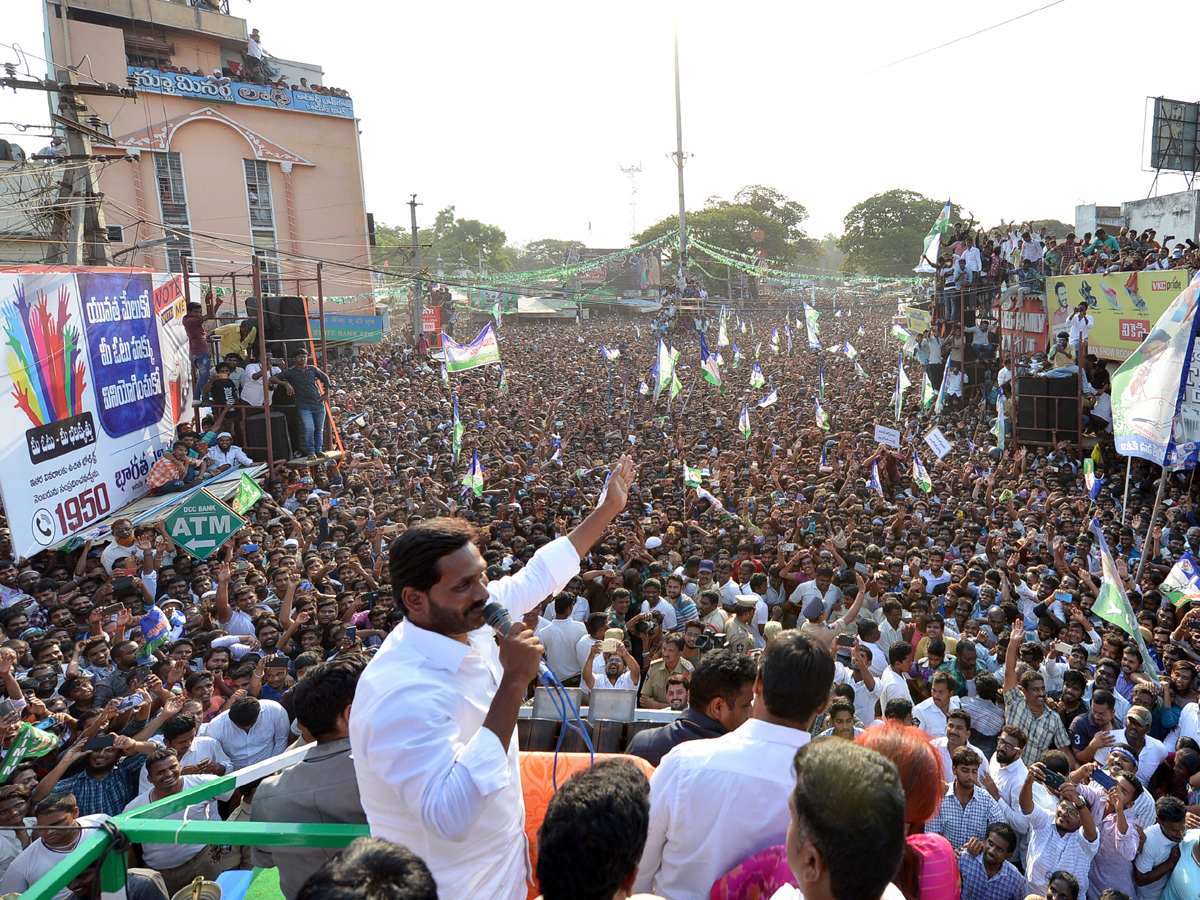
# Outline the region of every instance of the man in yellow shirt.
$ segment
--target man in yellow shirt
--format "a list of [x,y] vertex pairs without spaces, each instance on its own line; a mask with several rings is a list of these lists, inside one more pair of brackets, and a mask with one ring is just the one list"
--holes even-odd
[[254,344],[257,337],[257,329],[248,319],[216,327],[212,333],[220,338],[219,355],[223,357],[230,353],[236,353],[243,358],[247,357],[249,347]]

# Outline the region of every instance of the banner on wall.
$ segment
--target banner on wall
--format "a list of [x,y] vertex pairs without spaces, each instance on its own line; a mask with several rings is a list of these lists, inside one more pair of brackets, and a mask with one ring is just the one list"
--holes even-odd
[[1161,315],[1190,282],[1187,270],[1169,270],[1115,273],[1104,275],[1047,276],[1045,286],[1051,335],[1068,329],[1068,320],[1078,303],[1086,301],[1095,323],[1089,334],[1089,350],[1102,359],[1124,361],[1136,350]]
[[1135,351],[1112,375],[1113,434],[1117,453],[1144,458],[1156,464],[1191,468],[1197,465],[1200,440],[1194,408],[1197,389],[1192,380],[1198,304],[1200,300],[1200,273],[1157,320]]
[[3,316],[5,366],[0,372],[0,491],[8,517],[14,554],[28,557],[58,542],[143,495],[151,466],[171,445],[177,424],[191,417],[192,374],[187,337],[181,322],[186,308],[180,276],[108,267],[15,267],[0,269],[0,306]]
[[1039,293],[1028,293],[1021,297],[1015,292],[1005,292],[999,303],[999,331],[1001,352],[1023,358],[1031,357],[1034,353],[1045,350],[1048,342],[1046,301],[1045,296]]

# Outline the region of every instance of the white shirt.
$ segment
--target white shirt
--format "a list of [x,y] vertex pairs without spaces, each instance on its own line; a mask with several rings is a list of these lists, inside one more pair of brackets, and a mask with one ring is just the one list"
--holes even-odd
[[610,690],[637,690],[637,684],[632,679],[628,670],[622,672],[615,683],[611,682],[607,674],[602,670],[600,674],[595,674],[593,691]]
[[290,724],[286,711],[279,703],[269,700],[260,700],[260,715],[248,732],[230,721],[228,711],[220,713],[207,725],[206,735],[217,740],[228,757],[234,770],[240,769],[282,753],[290,741]]
[[[1170,855],[1171,851],[1180,845],[1163,835],[1161,826],[1157,823],[1145,830],[1145,841],[1134,863],[1135,871],[1144,875],[1166,860]],[[1170,878],[1170,872],[1155,882],[1136,888],[1136,900],[1159,900]]]
[[[261,371],[262,367],[257,361],[246,364],[243,384],[240,390],[241,397],[244,402],[254,406],[262,406],[264,401],[263,392],[263,382],[261,378],[256,380],[250,376]],[[268,377],[278,376],[282,370],[278,367],[272,366]]]
[[1090,331],[1094,326],[1094,318],[1090,315],[1085,314],[1082,318],[1077,314],[1072,314],[1068,321],[1069,329],[1069,345],[1073,346],[1077,346],[1087,341]]
[[1079,882],[1079,897],[1086,897],[1087,883],[1092,861],[1099,847],[1099,836],[1090,842],[1086,840],[1082,826],[1075,831],[1060,836],[1052,815],[1035,803],[1033,809],[1026,817],[1030,829],[1027,872],[1029,892],[1044,895],[1051,874],[1060,869],[1074,874]]
[[576,650],[579,641],[587,635],[586,627],[572,618],[554,620],[548,623],[536,633],[546,647],[544,655],[548,666],[560,680],[578,676],[582,670],[582,666],[577,657]]
[[650,779],[650,817],[648,837],[633,888],[634,892],[652,892],[668,900],[691,900],[709,895],[713,883],[745,859],[785,841],[790,819],[787,800],[796,783],[791,765],[797,749],[809,742],[809,733],[751,718],[734,731],[717,738],[680,743],[665,756]]
[[[938,752],[942,761],[942,769],[945,780],[950,781],[954,778],[951,758],[948,748],[948,740],[944,735],[933,739],[930,743]],[[964,747],[973,751],[980,757],[979,773],[980,785],[985,775],[990,775],[990,770],[986,754],[968,741]],[[1005,800],[1002,792],[1000,800]]]
[[[770,900],[804,900],[804,896],[798,887],[789,884],[781,887],[771,896]],[[905,900],[903,893],[894,884],[889,883],[881,895],[880,900]]]
[[[233,771],[232,763],[219,742],[210,736],[202,735],[195,737],[187,752],[179,760],[181,769],[189,766],[196,765],[206,759],[218,764],[225,766],[225,775]],[[148,792],[152,787],[147,775],[145,766],[143,764],[139,777],[138,794]],[[162,736],[155,736],[152,740],[163,747]]]
[[903,699],[911,701],[911,695],[908,688],[906,679],[892,669],[888,667],[877,682],[879,689],[880,716],[885,716],[888,702],[893,699]]
[[663,625],[664,632],[670,632],[675,630],[677,623],[677,616],[674,607],[664,597],[660,596],[656,602],[656,604],[652,609],[647,601],[641,602],[641,612],[646,615],[655,610],[659,611],[663,616],[664,620]]
[[[913,715],[922,731],[932,738],[944,737],[947,720],[947,715],[938,709],[933,699],[929,698],[914,706]],[[952,696],[949,707],[951,711],[961,708],[958,696]],[[948,774],[946,780],[950,780]]]
[[[12,861],[0,882],[0,893],[23,893],[35,884],[78,847],[78,842],[71,845],[69,850],[61,852],[47,846],[38,837]],[[108,820],[109,816],[105,815],[78,816],[77,821],[81,826],[94,826],[81,831],[82,838],[88,837],[94,832],[94,828]],[[74,894],[64,887],[51,900],[73,900]]]
[[[174,868],[188,861],[204,849],[204,845],[178,844],[147,844],[140,845],[146,865],[157,870]],[[192,821],[221,821],[216,798],[190,805],[185,809],[160,818]],[[216,775],[186,775],[182,779],[185,791],[217,779]],[[152,803],[150,790],[141,793],[125,806],[124,811],[129,812]],[[222,800],[228,800],[232,795],[232,789],[218,797]]]
[[1163,742],[1148,735],[1145,738],[1145,745],[1138,755],[1138,776],[1144,787],[1148,787],[1150,779],[1169,753]]
[[[448,898],[487,897],[496,900],[523,900],[529,868],[516,730],[505,747],[493,732],[482,726],[503,673],[492,628],[485,626],[469,634],[467,644],[404,621],[391,632],[359,680],[350,721],[350,737],[362,803],[374,835],[402,844],[426,862],[437,883],[439,895]],[[579,572],[579,556],[568,538],[560,538],[541,548],[523,570],[488,585],[490,597],[518,617],[561,589]]]
[[235,445],[231,445],[228,451],[222,451],[219,445],[211,448],[206,457],[218,466],[228,465],[234,468],[243,467],[251,467],[255,464],[244,452],[241,448]]
[[1167,736],[1163,743],[1171,752],[1175,749],[1178,738],[1184,736],[1195,739],[1200,728],[1200,712],[1196,702],[1192,701],[1184,706],[1177,725]]
[[857,718],[865,725],[870,723],[875,717],[875,708],[879,697],[880,687],[880,680],[876,676],[874,689],[868,690],[864,681],[851,681],[855,691],[855,705]]

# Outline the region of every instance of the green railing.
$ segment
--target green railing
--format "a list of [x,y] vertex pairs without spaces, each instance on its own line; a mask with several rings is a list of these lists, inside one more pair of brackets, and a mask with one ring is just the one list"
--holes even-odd
[[167,816],[274,773],[304,759],[313,744],[308,744],[131,812],[112,817],[105,827],[84,834],[77,848],[35,885],[21,896],[21,900],[50,900],[96,860],[103,858],[98,875],[102,900],[125,900],[127,858],[125,852],[108,852],[118,834],[133,843],[258,846],[344,847],[356,838],[370,833],[366,825],[163,820]]

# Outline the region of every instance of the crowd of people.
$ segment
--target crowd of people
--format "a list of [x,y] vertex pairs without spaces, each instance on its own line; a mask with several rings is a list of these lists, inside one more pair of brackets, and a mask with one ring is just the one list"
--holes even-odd
[[[372,872],[386,871],[396,897],[524,897],[527,863],[515,724],[540,663],[585,692],[632,687],[643,708],[678,711],[672,723],[634,737],[623,760],[601,763],[561,784],[543,823],[536,870],[546,899],[652,894],[666,899],[766,896],[876,900],[1156,899],[1194,897],[1200,866],[1190,814],[1200,802],[1199,613],[1165,599],[1159,585],[1183,551],[1200,552],[1200,510],[1188,476],[1134,463],[1125,502],[1125,462],[1103,436],[1094,457],[1102,488],[1093,502],[1082,480],[1082,447],[1001,447],[993,433],[995,381],[937,412],[920,403],[920,362],[897,414],[897,357],[888,309],[817,291],[821,351],[769,341],[805,314],[780,296],[727,312],[719,388],[700,376],[698,339],[688,311],[658,321],[597,317],[582,324],[499,324],[502,364],[449,375],[403,338],[320,363],[323,378],[303,380],[340,429],[345,458],[278,461],[243,529],[207,561],[190,558],[156,522],[114,522],[110,543],[15,560],[0,533],[0,666],[5,754],[0,762],[0,893],[27,889],[78,843],[82,829],[275,755],[297,740],[317,742],[303,763],[177,813],[176,818],[369,823],[373,836],[347,851],[161,844],[135,847],[130,882],[156,898],[226,869],[276,864],[285,898],[343,897]],[[1092,611],[1102,587],[1102,535],[1148,648]],[[659,339],[679,350],[676,388],[651,379]],[[496,646],[481,616],[489,595],[517,620]],[[220,429],[181,432],[182,456],[211,452]],[[150,649],[141,624],[161,610],[170,638]],[[900,449],[874,443],[876,424],[900,431]],[[924,438],[937,426],[951,446],[940,458]],[[1158,479],[1166,478],[1163,513],[1149,521]],[[718,350],[716,308],[708,309],[708,347]],[[478,460],[478,491],[462,484],[471,460]]]

